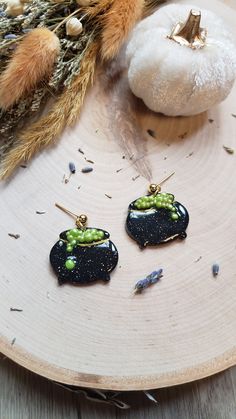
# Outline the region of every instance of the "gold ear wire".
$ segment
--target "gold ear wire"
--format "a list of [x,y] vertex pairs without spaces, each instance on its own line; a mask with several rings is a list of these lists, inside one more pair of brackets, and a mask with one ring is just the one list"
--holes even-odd
[[84,228],[87,222],[87,216],[83,214],[79,216],[69,210],[57,203],[55,203],[55,206],[64,212],[72,216],[75,220],[76,226],[81,229],[85,229]]
[[160,182],[157,184],[151,184],[148,189],[149,193],[156,195],[157,194],[161,191],[161,185],[171,178],[175,173],[176,172],[172,172],[171,174],[166,177]]

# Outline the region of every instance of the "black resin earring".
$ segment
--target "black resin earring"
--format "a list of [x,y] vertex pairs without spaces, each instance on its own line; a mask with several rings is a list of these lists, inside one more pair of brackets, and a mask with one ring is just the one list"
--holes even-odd
[[93,228],[86,228],[87,216],[83,215],[78,216],[58,204],[55,204],[58,208],[74,217],[76,221],[76,228],[65,231],[60,234],[59,241],[52,247],[50,254],[50,261],[53,269],[58,278],[59,284],[67,283],[78,284],[87,284],[98,280],[109,281],[111,272],[116,266],[118,262],[118,252],[116,246],[109,240],[110,234],[104,230]]
[[141,248],[143,248],[149,245],[156,245],[167,242],[176,238],[185,239],[187,236],[186,231],[189,221],[189,216],[187,210],[183,205],[176,201],[174,195],[161,192],[161,185],[175,173],[173,173],[158,184],[152,184],[149,186],[148,195],[141,197],[134,201],[129,205],[126,223],[126,228],[128,235],[137,242]]

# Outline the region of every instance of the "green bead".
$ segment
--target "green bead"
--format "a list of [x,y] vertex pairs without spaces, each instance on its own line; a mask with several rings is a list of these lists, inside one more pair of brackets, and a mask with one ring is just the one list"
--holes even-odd
[[72,241],[74,238],[70,233],[67,237],[68,241]]
[[66,248],[67,252],[72,252],[73,250],[73,246],[69,245],[67,245],[67,250]]
[[99,237],[98,234],[97,234],[93,236],[93,240],[95,241],[99,241]]
[[100,240],[102,240],[104,237],[104,232],[100,230],[100,231],[97,232],[97,234]]
[[74,239],[70,241],[70,243],[72,246],[76,246],[77,242],[75,239]]
[[78,239],[79,241],[79,243],[84,243],[85,241],[85,236],[83,235]]
[[86,234],[85,237],[85,242],[88,243],[92,242],[93,238],[92,239],[92,234],[88,233],[90,234]]
[[73,270],[76,264],[75,263],[72,259],[67,259],[65,263],[65,265],[66,269],[71,270]]
[[162,202],[161,201],[157,201],[156,204],[157,209],[158,208],[162,208]]
[[167,205],[167,209],[171,211],[172,210],[172,206],[169,202]]
[[177,219],[178,221],[179,217],[177,213],[172,213],[171,216],[172,220],[176,221]]
[[70,231],[70,235],[74,236],[72,237],[77,237],[79,232],[79,230],[78,229],[74,229]]
[[172,212],[176,212],[176,208],[172,205],[171,206],[171,210]]

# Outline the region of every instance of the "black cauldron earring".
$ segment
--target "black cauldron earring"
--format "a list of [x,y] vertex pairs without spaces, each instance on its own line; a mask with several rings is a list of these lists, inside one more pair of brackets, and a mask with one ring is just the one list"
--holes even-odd
[[143,248],[149,245],[156,245],[167,242],[176,238],[185,239],[187,236],[186,231],[189,221],[189,216],[187,210],[183,205],[176,201],[173,194],[161,192],[161,185],[175,173],[173,173],[158,184],[152,184],[149,186],[148,195],[141,197],[134,201],[129,205],[126,223],[126,228],[128,235],[137,242],[141,248]]
[[116,247],[109,239],[109,233],[101,229],[86,227],[87,219],[87,215],[82,215],[78,216],[60,205],[54,204],[60,209],[75,218],[76,228],[65,231],[60,234],[59,241],[52,247],[50,254],[50,262],[54,271],[57,276],[60,285],[67,282],[74,284],[87,284],[98,280],[109,281],[111,272],[116,266],[118,262],[118,252]]

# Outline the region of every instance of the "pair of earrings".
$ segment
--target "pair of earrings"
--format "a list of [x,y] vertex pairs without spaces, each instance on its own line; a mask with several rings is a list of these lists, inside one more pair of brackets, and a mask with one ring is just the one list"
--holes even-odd
[[[82,215],[78,216],[60,205],[56,204],[57,207],[75,218],[76,228],[71,229],[61,233],[59,239],[50,252],[50,261],[54,271],[58,278],[59,284],[67,282],[75,284],[87,284],[98,280],[109,281],[111,273],[118,263],[118,252],[116,247],[110,239],[109,233],[101,229],[86,227],[87,219],[87,215]],[[175,173],[173,173],[158,184],[150,184],[148,194],[134,201],[129,205],[126,223],[126,230],[130,237],[132,238],[143,248],[149,245],[156,245],[170,241],[178,237],[182,239],[186,238],[186,231],[189,221],[189,216],[187,210],[183,205],[176,201],[174,195],[161,192],[161,185]]]

